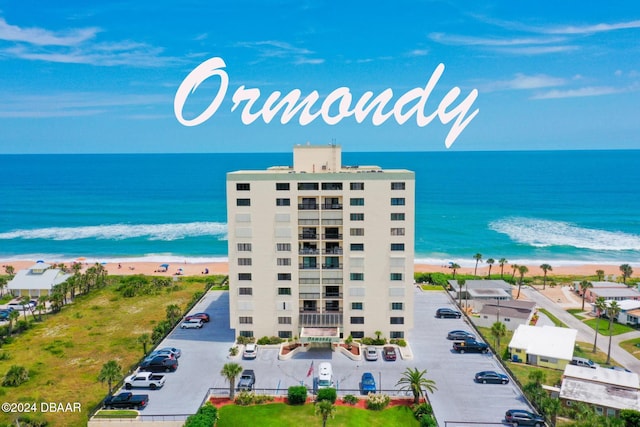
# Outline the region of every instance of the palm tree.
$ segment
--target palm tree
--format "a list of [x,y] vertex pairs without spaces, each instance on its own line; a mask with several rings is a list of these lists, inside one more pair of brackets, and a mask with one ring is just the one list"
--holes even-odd
[[103,365],[101,370],[97,378],[101,383],[108,382],[109,395],[113,394],[112,393],[112,383],[119,380],[122,376],[122,369],[120,365],[114,360],[110,360]]
[[580,288],[582,293],[582,306],[581,310],[584,311],[584,306],[586,294],[586,290],[592,288],[593,288],[593,284],[587,280],[583,280],[580,284]]
[[1,298],[4,294],[4,289],[8,284],[8,280],[4,277],[0,277],[0,296]]
[[461,302],[462,290],[463,286],[466,284],[466,280],[464,279],[458,279],[457,282],[459,287],[459,291],[458,295],[459,299],[459,307],[462,308]]
[[455,279],[455,277],[457,269],[461,268],[461,266],[460,265],[456,263],[452,263],[451,265],[450,263],[450,267],[453,271],[453,274],[452,279]]
[[518,266],[518,270],[520,274],[520,278],[518,284],[518,293],[516,299],[518,299],[520,295],[520,292],[521,286],[523,283],[524,275],[528,272],[528,268],[527,267],[523,265],[524,266]]
[[599,269],[595,271],[598,279],[598,281],[602,281],[604,278],[604,274],[605,274],[604,270]]
[[515,274],[519,267],[517,264],[512,264],[511,267],[513,271],[512,270],[512,274],[511,279],[513,280],[515,276]]
[[177,304],[171,304],[166,307],[166,317],[172,324],[176,322],[182,315],[182,312],[180,308]]
[[486,260],[486,262],[489,266],[489,269],[487,277],[489,280],[491,276],[491,272],[492,266],[495,262],[496,261],[492,258],[490,258]]
[[608,348],[607,358],[605,363],[608,364],[610,363],[610,355],[612,339],[613,333],[612,332],[614,320],[617,317],[621,310],[621,308],[616,301],[610,301],[607,310],[607,315],[609,318],[609,336],[610,336]]
[[505,324],[499,321],[495,322],[494,322],[491,328],[491,334],[496,340],[496,352],[499,353],[500,351],[500,341],[502,337],[506,336],[507,331],[506,326]]
[[46,309],[46,303],[49,299],[49,295],[41,295],[38,299],[38,304],[36,308],[37,309],[39,313],[39,318],[41,322],[42,320],[42,314]]
[[420,371],[416,368],[413,369],[407,368],[402,374],[401,379],[396,384],[396,386],[402,385],[399,391],[412,391],[414,398],[414,404],[419,404],[419,400],[421,396],[426,397],[423,392],[423,389],[432,393],[436,390],[435,381],[425,378],[426,370]]
[[140,343],[143,347],[143,354],[146,355],[147,353],[147,345],[151,343],[151,338],[149,334],[148,333],[144,333],[139,336],[138,335],[137,342]]
[[560,400],[557,398],[547,397],[543,398],[542,405],[543,411],[546,416],[550,417],[552,426],[556,426],[557,416],[562,406]]
[[315,404],[315,414],[321,416],[323,422],[322,427],[326,427],[326,424],[329,417],[334,418],[336,412],[336,408],[334,404],[329,400],[323,399]]
[[14,267],[10,265],[6,265],[5,268],[5,272],[8,274],[6,275],[12,276],[9,278],[13,278],[14,274],[15,276],[15,271]]
[[501,279],[503,279],[503,273],[505,264],[509,263],[507,262],[509,261],[505,258],[500,258],[498,262],[500,266],[501,270]]
[[29,307],[30,299],[28,296],[24,296],[20,299],[20,303],[22,304],[22,306],[25,322],[27,319],[27,308]]
[[596,316],[595,336],[593,348],[592,352],[596,354],[596,346],[599,328],[599,322],[601,318],[602,313],[606,312],[607,305],[606,301],[604,297],[598,297],[595,301]]
[[548,271],[552,271],[553,270],[551,265],[545,263],[545,264],[540,265],[540,267],[543,271],[544,274],[543,279],[543,290],[546,289],[547,273]]
[[626,279],[630,277],[633,273],[633,271],[630,265],[628,264],[621,264],[619,268],[622,273],[623,283],[626,284]]
[[9,312],[8,318],[9,322],[8,329],[8,336],[11,337],[13,329],[14,323],[19,317],[19,313],[17,310],[13,310]]
[[474,276],[477,276],[477,268],[478,264],[482,259],[482,254],[478,253],[476,253],[473,257],[476,261],[474,272]]
[[231,362],[232,363],[226,363],[223,367],[220,373],[229,383],[230,399],[232,400],[234,399],[235,385],[235,381],[237,377],[241,373],[243,368],[239,364]]

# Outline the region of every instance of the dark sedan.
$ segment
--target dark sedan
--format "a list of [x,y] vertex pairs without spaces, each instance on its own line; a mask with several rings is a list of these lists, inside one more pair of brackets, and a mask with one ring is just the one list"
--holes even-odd
[[460,318],[462,314],[458,311],[450,308],[438,308],[436,312],[436,317],[439,318]]
[[461,330],[453,330],[448,333],[447,338],[447,339],[451,340],[455,340],[464,341],[468,339],[475,339],[476,337],[475,335],[467,331]]
[[475,381],[479,383],[488,384],[486,383],[502,384],[506,384],[509,382],[509,378],[505,375],[494,371],[482,371],[475,374]]
[[177,359],[160,356],[155,357],[150,359],[145,359],[140,366],[140,371],[159,372],[169,372],[174,371],[178,368],[178,363]]
[[186,320],[196,319],[200,319],[204,322],[208,322],[210,321],[210,317],[208,313],[201,312],[199,313],[195,313],[191,315],[186,316],[185,319]]
[[544,418],[538,415],[533,413],[526,410],[516,409],[506,410],[505,418],[506,422],[515,426],[529,426],[542,427],[546,424]]
[[382,352],[384,360],[389,361],[395,361],[396,359],[396,352],[394,347],[386,346],[388,347],[384,347]]

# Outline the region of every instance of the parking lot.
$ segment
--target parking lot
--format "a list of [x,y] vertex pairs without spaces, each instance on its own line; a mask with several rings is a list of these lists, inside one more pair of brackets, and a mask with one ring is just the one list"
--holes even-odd
[[[210,388],[228,388],[228,382],[219,374],[223,364],[232,361],[237,362],[245,369],[254,369],[256,376],[255,390],[280,391],[283,395],[289,386],[304,384],[311,390],[320,362],[327,361],[332,364],[335,385],[340,395],[358,393],[362,374],[369,371],[373,374],[378,389],[392,390],[406,368],[428,369],[426,377],[435,381],[438,390],[429,396],[439,424],[454,426],[453,421],[492,422],[501,423],[507,409],[515,408],[530,409],[517,388],[511,381],[508,385],[490,384],[476,384],[473,379],[476,372],[484,370],[502,371],[499,363],[492,354],[458,353],[452,351],[452,341],[446,339],[447,332],[456,329],[472,330],[463,319],[438,319],[433,315],[438,307],[454,307],[448,295],[443,292],[422,292],[416,288],[414,327],[407,338],[414,356],[412,360],[384,361],[379,354],[378,361],[353,361],[343,354],[326,349],[315,349],[297,354],[288,361],[278,360],[276,348],[259,348],[256,360],[243,360],[240,355],[230,359],[227,352],[234,342],[234,331],[229,329],[228,308],[228,292],[210,291],[192,312],[205,311],[211,315],[211,321],[201,329],[176,329],[158,347],[174,346],[182,349],[178,371],[167,374],[167,381],[162,389],[153,391],[141,389],[136,392],[150,394],[149,406],[141,412],[143,416],[172,414],[179,415],[195,413]],[[307,375],[313,361],[314,375]]]

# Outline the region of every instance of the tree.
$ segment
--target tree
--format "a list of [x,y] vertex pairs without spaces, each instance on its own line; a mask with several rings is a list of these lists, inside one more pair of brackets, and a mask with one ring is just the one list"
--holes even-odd
[[518,291],[516,299],[518,299],[520,295],[521,286],[522,286],[524,278],[524,275],[528,272],[528,268],[527,267],[523,265],[524,266],[518,266],[518,270],[520,274],[520,278],[518,282]]
[[506,336],[507,330],[506,325],[503,323],[499,321],[495,322],[494,322],[491,328],[491,334],[496,340],[496,351],[499,352],[500,350],[500,341],[502,337]]
[[421,396],[426,398],[423,392],[423,389],[432,393],[436,390],[435,381],[425,378],[426,370],[420,371],[416,368],[413,369],[407,368],[402,374],[401,379],[396,383],[396,387],[401,385],[400,391],[412,391],[414,398],[414,404],[419,404],[419,400]]
[[498,262],[500,266],[501,270],[501,279],[503,279],[503,273],[505,264],[509,263],[508,262],[508,260],[504,258],[500,258]]
[[0,296],[1,298],[4,294],[4,289],[8,284],[8,280],[4,277],[0,277]]
[[465,284],[466,284],[466,280],[464,279],[460,279],[456,281],[459,287],[458,298],[459,296],[459,307],[462,308],[461,301],[462,293],[462,289]]
[[540,265],[540,267],[543,271],[544,276],[543,277],[543,290],[546,289],[547,273],[548,271],[552,271],[553,270],[551,265],[545,263],[545,264]]
[[621,264],[619,268],[622,273],[623,283],[626,284],[626,279],[630,277],[633,273],[633,271],[630,265],[628,264]]
[[593,348],[592,352],[596,354],[596,346],[599,328],[599,323],[602,314],[606,311],[607,305],[606,301],[604,297],[598,297],[595,301],[596,316],[595,336]]
[[30,306],[30,300],[29,296],[24,296],[20,299],[20,303],[22,304],[22,306],[25,322],[27,319],[27,310]]
[[586,280],[582,280],[584,281],[580,282],[580,287],[582,295],[582,306],[581,310],[584,311],[584,307],[586,294],[586,290],[592,288],[593,288],[593,284]]
[[599,269],[595,271],[598,279],[598,281],[602,281],[604,278],[604,274],[605,274],[604,270]]
[[17,365],[12,365],[7,372],[2,382],[2,386],[16,387],[20,385],[29,380],[28,370],[25,367]]
[[231,362],[232,363],[226,363],[223,367],[220,373],[229,383],[230,399],[232,400],[234,399],[235,385],[236,378],[241,374],[243,368],[239,364]]
[[6,265],[5,268],[5,270],[6,274],[10,276],[12,279],[15,274],[15,269],[14,267],[10,265]]
[[321,416],[323,423],[323,427],[326,427],[326,425],[328,418],[334,418],[336,411],[336,407],[331,401],[327,400],[321,400],[315,404],[315,414]]
[[43,315],[43,311],[47,310],[46,309],[46,303],[49,299],[48,295],[41,295],[38,299],[38,304],[36,307],[37,311],[38,309],[39,316],[39,320],[42,321]]
[[144,333],[137,337],[137,342],[141,344],[143,348],[143,355],[146,355],[147,351],[147,345],[152,343],[151,338],[151,337],[148,333]]
[[8,336],[11,337],[13,329],[14,323],[19,317],[19,312],[15,310],[13,310],[9,312],[8,318],[9,322],[8,329]]
[[491,275],[491,272],[492,266],[495,262],[496,261],[492,258],[488,258],[486,261],[486,262],[489,266],[489,269],[487,277],[488,278],[490,279]]
[[178,305],[176,304],[171,304],[166,307],[166,316],[167,320],[169,320],[171,324],[174,324],[182,315],[182,311]]
[[560,411],[562,406],[560,401],[558,398],[546,397],[542,399],[542,408],[545,415],[551,419],[551,425],[556,426],[557,416]]
[[482,254],[478,253],[476,253],[473,258],[477,261],[476,262],[474,272],[474,276],[477,276],[477,267],[479,262],[482,261]]
[[103,365],[97,379],[102,383],[107,382],[108,384],[108,392],[110,396],[113,390],[112,387],[113,382],[118,381],[122,376],[122,369],[120,365],[114,360],[110,360]]
[[512,270],[512,274],[511,279],[513,280],[515,276],[516,271],[518,271],[519,266],[516,264],[512,264],[511,266]]
[[609,341],[607,357],[605,364],[610,364],[610,356],[612,340],[613,333],[612,332],[614,320],[617,317],[621,310],[621,308],[617,302],[618,301],[610,301],[606,311],[609,318]]
[[450,263],[450,267],[453,271],[453,274],[452,279],[456,280],[455,279],[455,277],[457,269],[461,268],[461,266],[460,265],[456,263],[452,263],[451,265]]

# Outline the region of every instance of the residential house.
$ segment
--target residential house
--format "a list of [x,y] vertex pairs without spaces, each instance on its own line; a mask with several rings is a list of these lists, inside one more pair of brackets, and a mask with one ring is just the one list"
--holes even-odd
[[52,265],[42,262],[38,262],[27,269],[19,270],[13,279],[8,283],[7,288],[14,296],[19,297],[27,296],[36,298],[41,296],[50,294],[52,288],[56,285],[65,282],[71,275],[59,269],[50,267]]
[[531,301],[514,300],[508,299],[506,300],[491,300],[485,301],[477,312],[478,317],[472,317],[472,321],[476,326],[485,327],[491,327],[497,321],[504,323],[507,329],[513,331],[520,325],[529,325],[535,311],[536,303]]
[[[640,293],[637,289],[628,287],[623,283],[599,281],[590,282],[593,286],[585,291],[585,302],[592,303],[599,297],[602,297],[608,300],[614,300],[619,301],[627,299],[640,300]],[[582,291],[580,287],[580,282],[574,282],[573,284],[575,292],[582,297]]]
[[564,369],[571,360],[573,356],[574,348],[577,334],[577,330],[546,325],[542,326],[519,325],[515,331],[508,347],[513,361],[522,361],[528,364],[555,369]]

